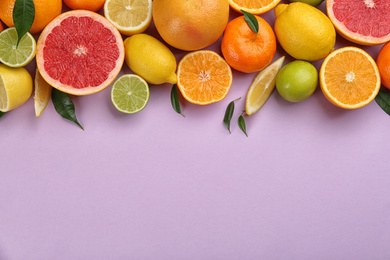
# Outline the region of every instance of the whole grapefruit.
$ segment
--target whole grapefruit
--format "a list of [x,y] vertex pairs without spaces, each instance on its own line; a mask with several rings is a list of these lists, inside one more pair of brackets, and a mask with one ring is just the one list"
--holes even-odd
[[[62,8],[62,0],[33,0],[35,8],[35,18],[33,24],[29,31],[32,34],[36,34],[41,32],[46,25],[56,17],[61,14]],[[13,16],[13,11],[16,0],[0,0],[0,19],[9,27],[14,27]]]
[[124,60],[124,46],[121,34],[106,18],[92,11],[80,10],[73,10],[62,14],[54,19],[43,31],[38,39],[36,56],[37,66],[41,74],[45,81],[55,88],[64,92],[75,95],[86,95],[98,92],[109,86],[121,70]]
[[227,24],[229,17],[229,4],[228,0],[153,0],[153,15],[154,23],[161,37],[170,45],[178,49],[189,51],[198,50],[206,47],[217,41],[222,34]]

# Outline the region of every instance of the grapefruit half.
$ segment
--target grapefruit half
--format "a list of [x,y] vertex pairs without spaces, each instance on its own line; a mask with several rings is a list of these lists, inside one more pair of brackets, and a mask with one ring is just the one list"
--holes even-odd
[[334,25],[339,34],[349,41],[359,44],[366,45],[377,45],[390,41],[390,0],[326,0],[326,7],[328,16]]
[[124,60],[124,44],[120,33],[106,18],[94,12],[82,10],[74,10],[62,14],[49,23],[38,38],[36,59],[38,68],[42,76],[50,85],[59,90],[74,95],[89,95],[100,91],[109,86],[121,70]]

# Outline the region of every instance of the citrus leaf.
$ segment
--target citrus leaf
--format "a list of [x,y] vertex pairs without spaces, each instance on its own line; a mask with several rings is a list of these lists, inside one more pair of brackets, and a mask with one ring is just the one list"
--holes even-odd
[[184,117],[185,117],[181,112],[181,110],[178,95],[177,85],[175,84],[174,83],[171,92],[171,103],[173,108],[176,112]]
[[376,103],[389,115],[390,115],[390,93],[386,91],[381,89],[375,98]]
[[13,11],[13,18],[14,24],[18,34],[18,38],[17,47],[22,37],[28,32],[32,25],[35,18],[35,8],[33,0],[16,0],[15,3]]
[[243,10],[240,11],[244,14],[244,19],[249,26],[252,30],[254,32],[257,34],[259,30],[259,27],[258,22],[255,16],[252,14]]
[[0,111],[0,118],[6,113],[1,111]]
[[243,112],[238,119],[238,124],[240,128],[244,133],[248,138],[248,136],[246,130],[246,125],[245,120],[243,116],[243,113],[246,111],[243,111]]
[[234,102],[240,99],[241,97],[230,102],[226,109],[223,121],[229,132],[231,135],[230,124],[234,111],[234,109],[235,105]]
[[51,97],[56,111],[64,118],[73,122],[79,126],[82,130],[84,130],[83,128],[77,120],[75,113],[75,108],[73,103],[66,93],[65,93],[54,88],[53,87]]

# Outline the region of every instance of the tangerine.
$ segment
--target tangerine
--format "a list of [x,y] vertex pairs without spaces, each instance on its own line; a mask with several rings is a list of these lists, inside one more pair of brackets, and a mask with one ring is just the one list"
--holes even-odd
[[377,58],[377,65],[380,73],[381,79],[382,84],[387,88],[390,89],[390,42],[389,42],[384,45],[383,46],[380,51]]
[[259,25],[259,29],[257,35],[249,26],[242,15],[229,22],[222,37],[221,50],[225,59],[232,68],[245,73],[250,73],[259,71],[271,63],[276,53],[276,37],[270,25],[262,18],[258,16],[255,16]]
[[152,6],[154,23],[161,37],[170,45],[181,50],[190,51],[202,49],[212,44],[218,40],[222,34],[228,22],[229,16],[229,4],[228,0],[201,0],[193,1],[171,0],[154,0]]
[[101,9],[103,6],[105,2],[105,0],[93,0],[95,1],[87,0],[64,0],[64,3],[70,8],[75,10],[78,9],[93,11],[95,11],[95,12]]
[[[36,34],[41,32],[46,25],[56,17],[61,14],[62,8],[62,0],[33,0],[35,8],[35,18],[33,23],[29,31],[32,34]],[[0,0],[0,19],[9,27],[14,27],[13,16],[13,11],[16,0]]]

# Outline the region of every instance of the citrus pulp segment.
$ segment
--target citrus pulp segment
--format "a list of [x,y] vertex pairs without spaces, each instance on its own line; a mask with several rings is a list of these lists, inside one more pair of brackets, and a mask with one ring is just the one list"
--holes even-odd
[[250,13],[255,14],[262,14],[267,12],[274,8],[280,1],[281,0],[229,0],[230,5],[235,11],[240,12],[243,10]]
[[0,61],[6,65],[12,67],[22,67],[26,65],[35,57],[36,51],[36,42],[32,35],[28,32],[24,35],[20,41],[17,47],[18,36],[15,27],[12,27],[5,30],[0,33]]
[[380,75],[376,64],[372,57],[363,50],[356,47],[344,47],[333,52],[327,57],[325,59],[321,67],[319,76],[321,89],[327,99],[332,103],[340,107],[347,109],[355,109],[365,106],[373,100],[379,91],[381,84]]
[[143,32],[148,28],[151,22],[152,18],[152,0],[136,0],[132,1],[116,0],[106,0],[104,7],[104,14],[107,19],[112,22],[115,26],[122,34],[130,36],[131,35]]
[[386,0],[364,0],[366,1],[358,0],[327,0],[326,5],[327,13],[330,19],[341,36],[352,42],[364,45],[372,45],[381,44],[390,41],[390,1]]
[[251,115],[257,112],[265,103],[271,95],[275,88],[276,76],[283,64],[285,56],[281,57],[258,73],[251,85],[248,91],[246,98],[246,102],[245,106],[247,115]]
[[33,89],[33,84],[31,76],[27,70],[23,67],[19,68],[15,68],[9,67],[0,63],[0,111],[5,112],[9,111],[18,107],[25,103],[30,97]]
[[36,117],[40,117],[41,113],[45,110],[51,97],[52,88],[42,77],[37,68],[36,71],[34,83],[34,106]]
[[40,72],[45,81],[58,90],[75,95],[86,95],[98,92],[109,86],[121,70],[124,60],[124,47],[122,37],[118,31],[109,21],[99,14],[90,11],[74,10],[62,14],[52,21],[43,31],[38,39],[37,50],[37,65]]
[[124,113],[131,114],[136,113],[142,110],[147,105],[150,96],[149,87],[146,81],[139,76],[134,74],[125,74],[116,80],[112,86],[111,93],[111,99],[114,106],[120,111]]
[[184,98],[189,102],[200,105],[205,105],[220,101],[225,98],[230,89],[232,82],[232,72],[230,67],[227,63],[221,56],[214,52],[209,50],[201,50],[188,53],[181,59],[178,65],[178,71],[177,73],[178,81],[177,85]]

